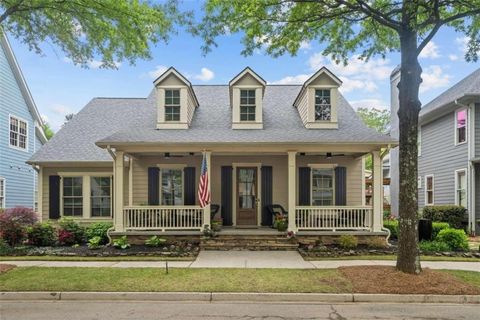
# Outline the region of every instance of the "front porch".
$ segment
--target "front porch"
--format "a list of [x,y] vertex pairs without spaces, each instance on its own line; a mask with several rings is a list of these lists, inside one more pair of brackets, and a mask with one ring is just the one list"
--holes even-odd
[[[372,146],[356,146],[327,152],[321,148],[316,152],[310,149],[280,152],[246,152],[206,151],[208,167],[208,187],[211,193],[212,203],[220,207],[215,215],[211,215],[211,204],[202,209],[198,203],[197,191],[202,153],[194,150],[180,150],[165,149],[160,152],[134,150],[116,151],[114,165],[114,234],[200,234],[206,226],[210,226],[212,219],[223,219],[224,232],[240,231],[246,234],[253,234],[261,230],[276,233],[271,227],[274,217],[267,210],[267,205],[280,204],[286,209],[288,218],[288,230],[298,233],[336,234],[351,233],[360,234],[369,233],[382,234],[382,172],[380,150],[369,150]],[[370,206],[365,205],[364,156],[369,153],[373,156],[373,200]]]

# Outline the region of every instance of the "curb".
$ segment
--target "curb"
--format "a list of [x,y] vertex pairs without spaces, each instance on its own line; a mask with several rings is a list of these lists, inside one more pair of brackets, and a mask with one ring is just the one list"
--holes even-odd
[[51,301],[155,301],[184,301],[219,302],[291,302],[314,303],[363,303],[367,302],[374,303],[442,303],[465,304],[480,304],[480,295],[412,295],[390,294],[339,294],[317,293],[234,293],[212,292],[0,292],[0,301],[30,301],[34,300]]

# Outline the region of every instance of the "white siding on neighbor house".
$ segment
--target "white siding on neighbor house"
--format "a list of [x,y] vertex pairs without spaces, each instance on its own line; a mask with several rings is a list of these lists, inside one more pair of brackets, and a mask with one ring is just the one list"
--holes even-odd
[[434,205],[455,204],[455,170],[464,169],[468,168],[468,143],[457,145],[454,144],[455,130],[455,112],[451,112],[421,127],[421,144],[422,151],[421,155],[418,159],[418,173],[422,180],[421,188],[418,189],[418,200],[419,208],[423,208],[425,204],[425,175],[434,175]]

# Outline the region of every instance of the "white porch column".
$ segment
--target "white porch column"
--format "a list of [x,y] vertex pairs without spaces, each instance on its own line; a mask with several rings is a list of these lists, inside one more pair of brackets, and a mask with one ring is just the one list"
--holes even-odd
[[134,159],[130,154],[129,157],[129,175],[128,180],[129,188],[128,190],[129,194],[128,201],[128,205],[131,206],[133,205],[133,163]]
[[114,163],[114,223],[115,231],[125,231],[124,227],[123,212],[123,207],[124,201],[123,197],[124,175],[124,153],[121,151],[116,151],[116,157]]
[[295,217],[296,199],[296,151],[288,151],[288,231],[296,231],[297,229]]
[[[210,194],[210,199],[211,197],[211,178],[212,180],[211,173],[211,152],[206,150],[205,154],[207,165],[207,169],[208,181],[207,183],[208,191]],[[204,223],[203,221],[204,226],[206,225],[210,226],[211,224],[211,204],[208,204],[204,209]]]
[[380,155],[380,150],[376,151],[372,151],[373,173],[373,226],[372,231],[376,232],[380,232],[383,226],[383,197],[382,199],[383,180],[382,163]]

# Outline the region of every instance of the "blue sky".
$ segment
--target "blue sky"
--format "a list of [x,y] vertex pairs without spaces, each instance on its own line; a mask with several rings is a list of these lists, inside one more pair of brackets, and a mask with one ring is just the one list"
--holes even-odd
[[[120,63],[118,70],[107,70],[99,68],[99,61],[92,61],[89,69],[83,69],[72,64],[59,49],[47,43],[44,45],[45,51],[43,56],[30,52],[27,47],[11,37],[12,46],[40,112],[55,130],[59,129],[66,114],[77,112],[94,97],[146,97],[153,88],[152,80],[169,66],[174,66],[195,84],[225,84],[246,66],[249,66],[270,83],[302,83],[310,75],[323,66],[327,67],[343,80],[341,91],[354,107],[367,107],[388,108],[390,98],[389,74],[400,61],[397,53],[389,54],[386,59],[374,58],[367,63],[360,61],[353,54],[348,67],[339,66],[321,55],[322,44],[316,42],[304,43],[297,56],[270,57],[259,51],[248,57],[243,57],[240,53],[242,48],[240,35],[232,35],[219,39],[219,46],[206,56],[201,55],[201,40],[181,31],[167,44],[160,44],[152,49],[154,59],[147,61],[139,61],[133,66],[125,62]],[[422,53],[420,60],[424,71],[423,76],[424,82],[421,88],[421,101],[426,103],[446,89],[480,67],[480,63],[466,63],[463,58],[465,50],[465,37],[448,29],[443,29]]]

